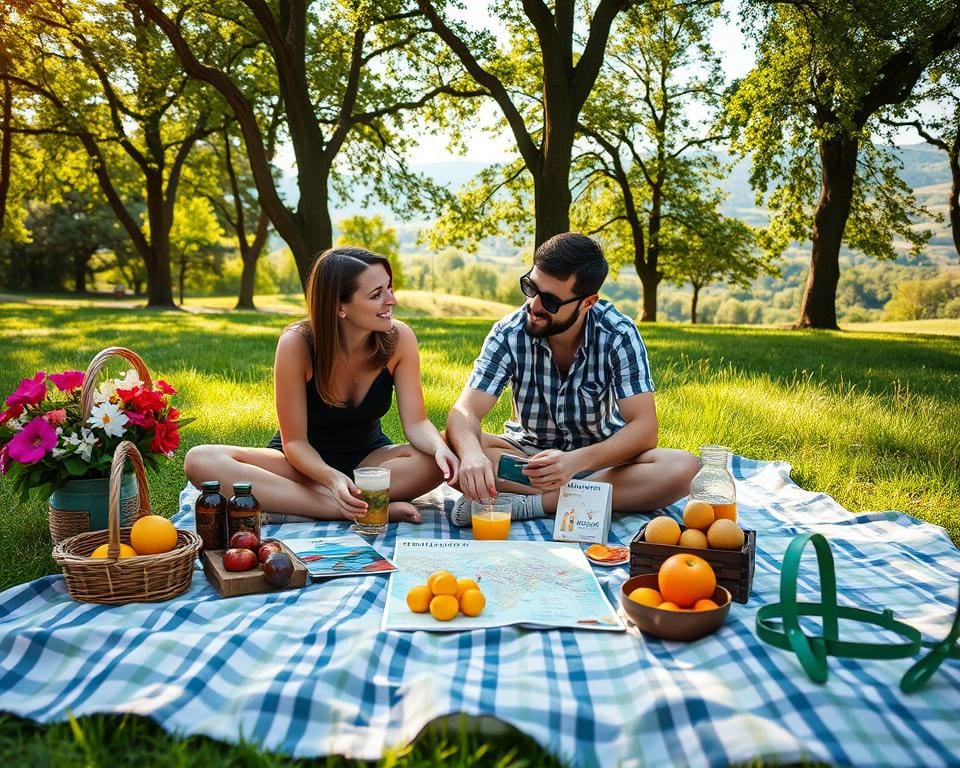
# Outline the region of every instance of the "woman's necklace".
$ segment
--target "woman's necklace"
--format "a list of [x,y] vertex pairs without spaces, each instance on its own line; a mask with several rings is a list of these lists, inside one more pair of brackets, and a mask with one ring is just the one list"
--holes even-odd
[[342,360],[343,364],[351,378],[352,384],[356,385],[359,383],[359,379],[358,375],[354,373],[350,366],[346,363],[346,359],[341,353],[340,358]]

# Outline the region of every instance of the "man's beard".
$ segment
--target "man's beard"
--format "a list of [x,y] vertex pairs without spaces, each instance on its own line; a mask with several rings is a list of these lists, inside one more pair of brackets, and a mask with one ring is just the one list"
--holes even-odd
[[578,320],[580,307],[579,303],[572,315],[566,320],[561,322],[557,322],[552,319],[553,316],[545,312],[535,314],[539,318],[546,319],[547,323],[541,327],[532,327],[530,320],[531,311],[529,303],[527,306],[527,315],[525,319],[525,329],[528,335],[537,338],[544,338],[562,333],[570,328]]

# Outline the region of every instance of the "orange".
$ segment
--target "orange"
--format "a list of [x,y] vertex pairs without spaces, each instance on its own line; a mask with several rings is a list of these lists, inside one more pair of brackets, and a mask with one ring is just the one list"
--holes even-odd
[[654,607],[659,606],[662,602],[662,597],[658,590],[647,587],[638,587],[631,592],[628,596],[630,600],[639,604]]
[[679,524],[673,519],[665,515],[654,517],[647,525],[645,531],[645,541],[656,544],[672,545],[676,545],[680,537],[681,533]]
[[[119,559],[130,557],[134,557],[138,554],[133,547],[121,543],[119,546]],[[105,543],[97,547],[90,555],[91,558],[108,558],[108,544]]]
[[711,610],[715,609],[719,607],[712,599],[699,599],[693,606],[693,611],[700,611]]
[[425,585],[417,585],[410,590],[406,597],[407,604],[411,611],[418,613],[425,613],[429,610],[429,606],[432,596],[429,588]]
[[476,590],[480,590],[479,586],[475,580],[468,578],[459,578],[457,581],[458,589],[457,596],[461,597],[466,591],[471,589]]
[[681,546],[698,549],[708,549],[708,544],[707,535],[702,531],[695,528],[688,528],[682,532],[678,543]]
[[658,583],[661,593],[665,600],[675,603],[682,608],[693,606],[698,600],[711,597],[716,589],[716,576],[710,564],[699,556],[687,553],[681,553],[670,557],[661,564],[658,574]]
[[459,604],[456,597],[451,594],[443,594],[432,597],[429,606],[429,610],[433,617],[441,621],[449,621],[456,617],[459,610]]
[[707,532],[707,538],[710,546],[717,549],[734,550],[738,550],[743,547],[745,536],[743,531],[736,522],[725,518],[722,518],[715,521],[710,527]]
[[458,594],[459,590],[456,578],[453,574],[447,571],[439,571],[430,576],[428,580],[428,586],[433,596],[444,595],[449,595],[455,598]]
[[171,521],[159,515],[151,514],[139,518],[132,527],[130,533],[130,542],[132,547],[140,555],[158,554],[168,552],[176,547],[178,539],[177,530]]
[[665,601],[656,606],[656,607],[663,610],[678,611],[682,610],[676,603],[669,601]]
[[693,500],[688,502],[683,512],[683,522],[687,527],[703,531],[706,530],[715,519],[714,509],[708,502],[699,500]]
[[479,589],[468,589],[461,595],[459,605],[461,611],[467,616],[478,616],[483,611],[486,601],[485,597]]

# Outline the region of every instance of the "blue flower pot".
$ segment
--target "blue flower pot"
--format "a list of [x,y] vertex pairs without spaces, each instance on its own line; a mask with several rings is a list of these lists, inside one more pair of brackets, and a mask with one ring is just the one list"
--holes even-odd
[[[49,499],[51,519],[51,532],[53,533],[53,516],[57,513],[86,513],[88,517],[87,531],[106,530],[108,523],[109,478],[74,479],[52,493]],[[135,475],[132,472],[123,476],[120,489],[120,527],[131,526],[137,515],[139,507],[138,487]],[[76,518],[76,514],[70,516]]]

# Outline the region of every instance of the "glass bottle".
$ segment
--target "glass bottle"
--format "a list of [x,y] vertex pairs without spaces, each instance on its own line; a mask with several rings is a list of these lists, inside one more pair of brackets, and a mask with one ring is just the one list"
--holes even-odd
[[707,445],[700,448],[700,469],[691,482],[690,493],[690,500],[701,500],[711,504],[716,519],[725,518],[736,521],[737,517],[735,481],[727,466],[730,450],[723,446]]
[[238,482],[233,485],[234,494],[229,500],[227,507],[227,530],[228,541],[236,533],[240,531],[248,531],[253,533],[260,539],[260,504],[252,493],[252,482]]
[[226,549],[227,539],[227,498],[220,493],[220,482],[215,480],[201,482],[201,493],[196,500],[195,513],[196,529],[202,540],[202,551]]

